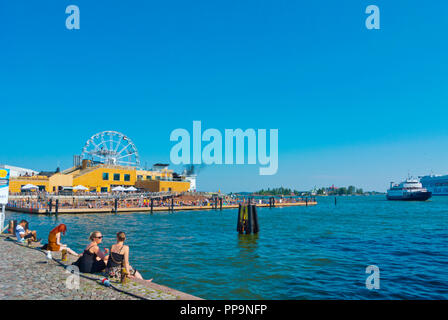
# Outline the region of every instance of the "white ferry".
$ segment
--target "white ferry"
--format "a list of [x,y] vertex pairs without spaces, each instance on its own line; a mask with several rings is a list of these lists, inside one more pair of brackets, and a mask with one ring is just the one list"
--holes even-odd
[[421,185],[433,194],[431,195],[438,196],[448,196],[448,175],[430,175],[426,176],[420,177],[420,182],[423,184]]
[[425,201],[432,197],[432,193],[422,186],[422,185],[418,180],[414,179],[408,179],[398,184],[394,184],[392,181],[391,184],[390,189],[387,190],[387,199],[390,200],[417,201]]

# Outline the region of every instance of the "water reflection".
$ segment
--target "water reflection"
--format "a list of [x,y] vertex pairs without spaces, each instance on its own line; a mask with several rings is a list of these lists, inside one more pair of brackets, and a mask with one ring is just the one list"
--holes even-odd
[[238,243],[239,247],[247,249],[251,251],[253,251],[257,246],[257,241],[259,237],[259,236],[258,232],[257,234],[238,234]]
[[238,257],[242,259],[252,258],[251,259],[258,257],[257,256],[259,255],[256,254],[258,246],[258,241],[259,235],[257,234],[238,234],[238,242],[237,242],[239,249],[239,253]]

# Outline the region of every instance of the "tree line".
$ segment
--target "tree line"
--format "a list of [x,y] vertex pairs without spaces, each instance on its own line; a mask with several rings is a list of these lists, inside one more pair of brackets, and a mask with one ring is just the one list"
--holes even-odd
[[255,193],[255,194],[264,195],[274,195],[272,196],[279,195],[290,195],[293,193],[296,195],[302,193],[302,192],[288,188],[281,187],[279,188],[275,188],[271,189],[269,188],[265,190],[266,189],[262,189],[256,192]]
[[[362,188],[358,188],[351,185],[347,187],[333,188],[325,188],[323,187],[312,191],[319,195],[361,195],[366,194]],[[305,192],[301,191],[296,191],[298,190],[282,187],[274,188],[262,189],[258,191],[254,192],[254,194],[263,195],[273,195],[271,196],[281,195],[288,196],[292,194],[299,195]],[[310,191],[306,193],[311,193]]]
[[334,188],[322,188],[318,189],[316,193],[319,195],[325,195],[323,194],[332,195],[360,195],[364,194],[364,192],[362,188],[356,188],[356,187],[351,185],[351,186],[346,187]]

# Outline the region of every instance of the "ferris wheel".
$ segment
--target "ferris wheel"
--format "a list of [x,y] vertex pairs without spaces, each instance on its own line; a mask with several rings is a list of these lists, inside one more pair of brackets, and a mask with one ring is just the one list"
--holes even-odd
[[120,132],[112,131],[104,131],[94,135],[88,140],[83,148],[82,155],[82,159],[87,159],[110,165],[134,166],[139,167],[140,163],[138,152],[136,147],[130,138]]

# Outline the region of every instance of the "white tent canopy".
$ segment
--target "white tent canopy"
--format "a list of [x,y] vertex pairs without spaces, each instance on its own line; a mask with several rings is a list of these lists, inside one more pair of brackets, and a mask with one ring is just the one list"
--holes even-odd
[[126,187],[125,191],[137,191],[137,189],[135,187],[131,186],[127,188]]
[[80,185],[76,186],[72,189],[74,190],[79,191],[85,191],[89,190],[87,187]]
[[38,189],[39,187],[32,184],[27,184],[23,186],[20,188],[23,190],[25,190]]
[[111,191],[125,191],[126,189],[125,188],[121,186],[118,186],[113,188],[112,187]]

